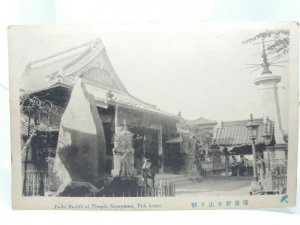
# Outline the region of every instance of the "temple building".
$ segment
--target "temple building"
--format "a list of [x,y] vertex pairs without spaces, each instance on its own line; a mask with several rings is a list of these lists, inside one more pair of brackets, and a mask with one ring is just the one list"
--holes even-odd
[[25,145],[28,138],[35,124],[37,129],[37,135],[33,137],[29,148],[29,152],[23,154],[23,161],[26,161],[26,167],[27,171],[35,166],[29,166],[28,162],[34,162],[36,157],[41,155],[41,153],[48,157],[55,157],[60,121],[61,116],[67,106],[74,86],[80,76],[88,93],[94,97],[99,115],[100,115],[105,136],[106,150],[106,173],[116,175],[114,161],[115,156],[114,149],[117,140],[122,140],[116,137],[117,131],[125,128],[131,133],[132,141],[131,145],[134,150],[134,166],[138,174],[141,171],[143,156],[152,161],[158,172],[163,172],[165,160],[164,153],[169,151],[167,142],[177,131],[176,125],[179,121],[178,116],[170,114],[159,109],[156,106],[143,101],[131,95],[119,78],[114,70],[106,52],[105,48],[100,39],[95,40],[72,48],[33,62],[28,63],[25,72],[22,77],[20,87],[21,98],[37,98],[40,102],[47,103],[54,109],[48,114],[43,116],[43,113],[33,116],[26,110],[22,111],[21,131],[23,140]]
[[[230,155],[252,155],[252,146],[251,141],[249,137],[248,131],[246,126],[249,120],[238,120],[236,121],[222,121],[217,124],[214,129],[213,139],[214,143],[222,147],[226,147]],[[253,121],[258,125],[257,132],[257,136],[255,142],[256,147],[256,151],[263,153],[264,150],[266,150],[266,144],[264,138],[265,129],[264,118],[258,118]],[[271,139],[269,145],[274,145],[274,136],[273,125],[272,121],[268,120],[266,125],[268,125],[267,130],[271,135]]]
[[224,166],[227,174],[230,166],[233,163],[237,165],[238,171],[235,175],[242,176],[249,176],[249,175],[257,177],[262,184],[264,191],[278,191],[278,193],[284,192],[286,189],[287,179],[286,181],[287,173],[287,148],[277,148],[275,123],[266,117],[264,118],[258,118],[250,121],[256,126],[256,128],[254,140],[249,137],[249,131],[247,127],[249,124],[249,120],[244,120],[220,122],[214,129],[213,142],[223,154]]

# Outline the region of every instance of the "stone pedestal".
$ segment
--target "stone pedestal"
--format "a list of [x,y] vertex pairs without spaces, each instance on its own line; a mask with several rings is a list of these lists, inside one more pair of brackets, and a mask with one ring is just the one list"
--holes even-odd
[[114,176],[118,176],[120,172],[121,166],[121,162],[122,154],[118,154],[114,153],[113,156],[113,168],[111,172],[112,175]]
[[273,179],[271,171],[267,169],[266,171],[265,178],[264,189],[267,190],[273,190]]
[[128,149],[127,151],[122,153],[116,152],[114,152],[113,159],[114,167],[111,173],[114,176],[131,176],[135,175],[136,171],[136,170],[134,167],[134,149]]

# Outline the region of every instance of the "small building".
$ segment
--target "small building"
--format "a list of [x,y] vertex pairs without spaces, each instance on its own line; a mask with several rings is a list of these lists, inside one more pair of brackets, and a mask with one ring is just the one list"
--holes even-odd
[[[248,158],[248,162],[247,166],[252,167],[252,144],[248,132],[247,127],[246,127],[249,120],[240,120],[238,121],[228,121],[224,122],[222,121],[217,125],[215,126],[214,131],[213,140],[215,144],[219,146],[224,150],[225,150],[229,157],[229,160],[231,160],[233,156],[239,161],[244,157]],[[262,118],[260,119],[255,119],[254,122],[258,124],[257,135],[255,142],[256,152],[264,158],[268,156],[264,152],[266,149],[265,141],[263,137],[264,132],[265,128],[264,123]],[[268,120],[270,128],[268,129],[272,129],[272,122]],[[272,138],[272,143],[274,140]],[[274,135],[271,136],[274,137]]]
[[[216,144],[222,147],[226,147],[228,149],[228,153],[232,155],[236,155],[240,154],[243,155],[252,154],[252,144],[246,127],[249,120],[240,120],[238,121],[233,121],[221,122],[215,126],[214,130],[213,139]],[[286,149],[280,149],[276,148],[276,142],[274,132],[274,122],[268,119],[264,121],[263,117],[258,119],[254,119],[254,123],[258,124],[257,135],[255,142],[256,151],[263,153],[267,147],[273,150],[273,158],[286,159]],[[271,135],[269,139],[266,144],[266,141],[263,134],[268,133]]]
[[213,135],[214,129],[217,124],[217,121],[208,119],[203,117],[198,118],[198,119],[190,121],[187,122],[189,129],[193,134],[197,140],[198,150],[207,152],[209,150],[211,143],[212,145]]
[[[256,159],[256,167],[257,175],[264,188],[268,190],[277,190],[286,188],[287,160],[287,143],[283,149],[282,144],[278,147],[276,143],[275,136],[274,122],[266,118],[253,119],[253,121],[257,126],[257,134],[255,139]],[[233,121],[221,122],[215,126],[213,140],[216,145],[220,147],[225,157],[225,161],[227,172],[231,160],[235,161],[236,159],[239,164],[246,168],[239,175],[252,175],[253,167],[253,149],[252,142],[250,139],[247,127],[249,120],[241,120],[239,121]]]
[[171,138],[167,142],[167,154],[166,169],[172,172],[182,172],[189,175],[194,176],[198,176],[197,167],[197,162],[199,159],[200,152],[207,151],[212,141],[213,131],[214,127],[218,122],[201,117],[195,120],[187,120],[182,117],[180,112],[177,116],[181,119],[177,125],[177,133]]
[[187,122],[190,128],[194,133],[208,131],[206,132],[213,133],[214,126],[217,125],[217,121],[208,119],[203,117],[200,117],[200,118],[193,120],[191,120]]

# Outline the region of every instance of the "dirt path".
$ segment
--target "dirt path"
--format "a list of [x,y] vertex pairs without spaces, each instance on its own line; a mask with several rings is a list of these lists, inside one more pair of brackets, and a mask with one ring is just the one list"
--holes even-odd
[[176,196],[189,196],[210,195],[249,195],[250,186],[253,179],[251,178],[231,179],[230,177],[229,179],[223,178],[206,178],[206,179],[199,182],[194,183],[190,184],[185,184],[176,186]]

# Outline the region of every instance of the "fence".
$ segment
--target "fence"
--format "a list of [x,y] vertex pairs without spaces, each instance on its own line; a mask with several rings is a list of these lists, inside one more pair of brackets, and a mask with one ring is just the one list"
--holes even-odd
[[142,187],[140,191],[137,193],[137,197],[171,197],[175,196],[176,191],[175,190],[175,184],[171,183],[167,183],[161,182],[157,184],[156,183],[154,187]]
[[212,161],[204,161],[200,163],[200,171],[201,175],[205,176],[210,175],[218,171],[225,171],[226,167],[225,169],[225,163]]
[[26,176],[23,188],[23,196],[44,196],[45,189],[47,182],[47,174],[42,171],[27,171],[25,176]]
[[[274,190],[278,190],[284,193],[286,191],[287,185],[287,160],[285,159],[271,159],[270,161],[266,160],[260,161],[265,164],[264,165],[259,167],[258,170],[260,178],[266,186],[270,189]],[[269,175],[263,171],[270,167],[270,171]]]
[[[123,191],[119,189],[118,193],[111,192],[108,194],[95,194],[94,197],[169,197],[175,196],[176,191],[175,184],[164,181],[161,180],[152,186],[139,186],[137,189],[125,192],[121,192]],[[47,192],[48,186],[48,174],[40,171],[27,171],[26,176],[26,182],[23,188],[23,196],[43,196]],[[92,197],[94,196],[89,195],[88,197]]]

